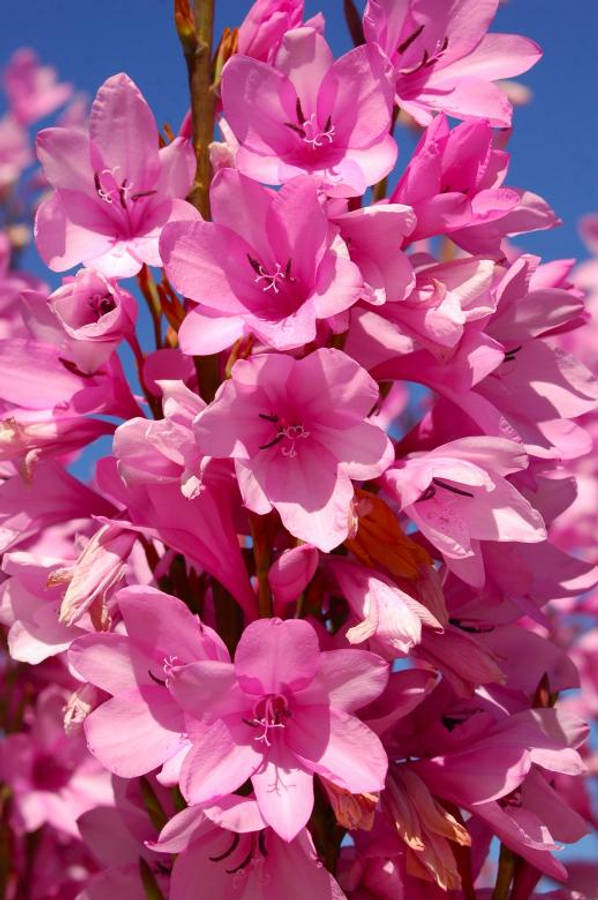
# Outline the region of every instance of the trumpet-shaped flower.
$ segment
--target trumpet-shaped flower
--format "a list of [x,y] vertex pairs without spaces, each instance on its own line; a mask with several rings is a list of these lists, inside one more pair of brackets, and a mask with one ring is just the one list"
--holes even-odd
[[254,621],[243,631],[233,662],[207,661],[173,667],[167,682],[175,699],[186,711],[185,724],[192,746],[183,763],[180,779],[181,790],[190,804],[201,804],[228,795],[251,778],[261,816],[284,840],[292,841],[305,825],[313,809],[313,774],[318,773],[340,787],[353,793],[377,791],[383,786],[387,768],[387,756],[377,736],[353,714],[380,695],[387,684],[388,666],[380,657],[367,651],[351,650],[320,651],[315,630],[307,621],[272,618]]
[[398,499],[402,508],[434,545],[440,549],[448,567],[470,584],[481,586],[484,582],[484,569],[478,541],[510,541],[532,543],[544,540],[546,533],[542,517],[504,476],[525,468],[527,458],[517,443],[503,439],[486,437],[470,437],[450,442],[427,453],[412,453],[399,467],[390,469],[384,476],[386,486]]
[[226,64],[222,79],[223,113],[240,145],[235,162],[243,173],[269,184],[280,184],[299,174],[310,173],[317,177],[328,194],[339,196],[358,196],[388,173],[396,160],[397,147],[388,130],[391,122],[393,90],[390,67],[380,48],[374,44],[361,45],[335,61],[325,39],[315,29],[303,27],[287,31],[272,66],[246,56],[236,55]]
[[252,333],[267,344],[281,350],[298,347],[315,339],[317,320],[333,316],[349,307],[359,299],[363,280],[357,265],[350,261],[344,241],[330,234],[327,218],[318,200],[317,181],[307,176],[295,178],[276,193],[231,169],[225,169],[215,177],[211,191],[211,205],[214,221],[175,222],[164,230],[160,246],[168,277],[186,296],[199,304],[188,315],[180,329],[179,338],[183,351],[193,355],[214,353],[228,346],[245,334]]
[[158,243],[162,227],[171,219],[195,218],[197,214],[194,208],[182,200],[191,185],[195,167],[193,150],[182,137],[160,150],[158,131],[153,115],[140,91],[126,74],[118,74],[108,79],[99,90],[92,107],[88,134],[77,128],[48,128],[39,133],[37,140],[37,152],[46,177],[54,192],[39,206],[35,226],[37,247],[44,261],[55,271],[66,270],[81,262],[90,264],[108,278],[135,275],[144,264],[160,266]]
[[213,402],[195,418],[194,429],[200,450],[215,457],[233,457],[244,504],[256,513],[264,514],[276,507],[284,524],[292,534],[327,552],[343,541],[349,533],[351,501],[354,493],[352,479],[363,480],[379,476],[393,459],[392,445],[381,429],[366,420],[378,398],[378,388],[367,372],[341,351],[321,348],[299,361],[283,354],[267,354],[235,363],[230,377],[219,389]]
[[489,119],[494,126],[510,126],[512,107],[507,97],[494,82],[499,79],[510,78],[528,70],[541,56],[540,48],[530,39],[518,35],[486,33],[498,6],[499,0],[368,0],[363,22],[366,39],[377,42],[384,49],[395,68],[397,104],[416,119],[419,124],[428,126],[435,112],[442,111],[457,118],[476,117]]

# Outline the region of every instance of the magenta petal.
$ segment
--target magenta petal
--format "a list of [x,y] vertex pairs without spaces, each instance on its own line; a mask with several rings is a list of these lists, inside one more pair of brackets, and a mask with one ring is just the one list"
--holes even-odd
[[167,659],[171,665],[181,665],[201,658],[228,660],[228,651],[216,633],[204,627],[181,600],[150,587],[135,585],[118,591],[117,600],[132,642],[142,647],[156,659]]
[[272,693],[276,694],[286,690],[296,691],[306,687],[313,679],[317,671],[319,662],[319,645],[315,630],[308,622],[298,619],[283,620],[275,618],[257,620],[246,627],[235,653],[235,672],[244,690],[257,695]]
[[383,789],[388,765],[387,755],[380,740],[367,726],[354,716],[332,707],[329,713],[329,726],[326,744],[322,748],[322,719],[308,714],[296,715],[288,732],[289,746],[312,771],[321,775],[344,789],[354,793],[377,791]]
[[231,663],[209,660],[192,663],[175,669],[169,679],[169,689],[176,700],[186,712],[198,719],[219,717],[238,711],[240,720],[245,709],[250,705],[248,699],[237,689],[234,669]]
[[276,741],[269,749],[262,768],[252,774],[252,782],[260,811],[265,821],[286,841],[292,841],[306,824],[313,809],[313,775],[301,768],[297,760],[282,741]]
[[320,664],[318,676],[329,696],[331,705],[347,712],[352,712],[375,700],[384,690],[388,682],[389,672],[389,664],[376,654],[368,651],[355,649],[345,650],[323,651],[320,656]]
[[110,633],[100,635],[95,633],[83,636],[72,643],[68,654],[70,665],[87,681],[112,694],[118,694],[137,687],[139,674],[143,683],[148,681],[147,671],[152,666],[152,659],[133,647],[127,636]]
[[112,698],[92,712],[85,721],[85,731],[90,752],[110,771],[125,778],[132,778],[146,773],[156,768],[176,753],[182,744],[184,725],[182,711],[177,706],[165,688],[157,685],[143,687],[142,691],[130,690]]
[[[245,310],[228,278],[227,271],[246,271],[249,282],[251,270],[246,253],[252,249],[229,228],[198,220],[186,222],[173,222],[164,228],[160,242],[160,251],[168,277],[177,289],[186,296],[198,302],[209,302],[212,307],[231,313],[238,313]],[[226,259],[226,271],[223,265]]]
[[[255,747],[255,743],[237,743],[230,730],[222,720],[218,720],[202,733],[201,741],[194,740],[192,748],[186,757],[181,770],[180,783],[181,791],[189,804],[205,803],[231,793],[251,777],[263,760],[263,755]],[[245,731],[250,730],[244,725]]]
[[233,345],[235,341],[244,335],[246,329],[244,317],[240,316],[208,314],[209,310],[204,310],[200,307],[194,307],[187,314],[178,332],[179,345],[183,353],[190,356],[197,355],[201,356],[217,353]]
[[292,151],[298,142],[297,135],[283,123],[296,121],[296,108],[297,94],[292,84],[286,76],[272,67],[256,60],[236,55],[226,64],[222,78],[222,98],[225,117],[239,141],[250,149],[260,154],[284,154]]
[[44,170],[45,176],[53,188],[77,191],[94,196],[94,175],[89,156],[89,139],[83,131],[65,128],[49,128],[41,131],[36,137],[36,152]]
[[116,181],[121,185],[126,178],[128,185],[138,192],[153,187],[159,175],[160,165],[158,150],[158,131],[152,112],[136,85],[127,75],[121,73],[106,80],[99,90],[92,107],[89,126],[90,141],[98,147],[104,165],[113,172]]

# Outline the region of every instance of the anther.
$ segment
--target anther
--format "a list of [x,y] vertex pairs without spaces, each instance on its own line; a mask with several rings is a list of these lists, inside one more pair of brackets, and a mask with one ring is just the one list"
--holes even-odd
[[517,353],[522,350],[522,344],[510,350],[505,352],[504,361],[514,361]]
[[227,874],[234,874],[240,871],[246,867],[252,859],[254,852],[254,848],[255,840],[253,835],[252,835],[250,848],[248,852],[241,862],[235,868],[225,870]]
[[403,42],[397,46],[397,53],[400,54],[404,53],[408,48],[420,35],[424,29],[424,25],[422,24],[407,38]]
[[439,479],[434,477],[432,478],[432,482],[439,487],[441,487],[451,492],[462,496],[466,496],[471,498],[475,497],[473,493],[457,488],[444,482]]
[[239,844],[240,840],[240,836],[238,833],[234,835],[232,843],[227,850],[223,853],[219,855],[215,856],[210,856],[209,859],[214,862],[219,862],[231,855],[235,851]]

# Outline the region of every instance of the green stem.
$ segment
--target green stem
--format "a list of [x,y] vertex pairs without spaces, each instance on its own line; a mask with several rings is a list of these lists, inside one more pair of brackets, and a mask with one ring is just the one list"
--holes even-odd
[[501,843],[497,877],[495,886],[491,900],[508,900],[510,886],[513,879],[515,866],[515,854],[507,847]]

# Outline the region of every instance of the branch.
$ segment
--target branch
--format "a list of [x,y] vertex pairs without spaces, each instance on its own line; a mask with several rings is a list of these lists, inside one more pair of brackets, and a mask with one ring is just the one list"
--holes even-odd
[[195,178],[188,199],[200,212],[205,219],[209,219],[209,188],[211,177],[211,168],[209,156],[209,148],[213,135],[215,102],[212,81],[212,63],[211,59],[214,10],[214,0],[194,0],[193,12],[190,7],[189,0],[175,0],[175,22],[183,50],[187,66],[191,105],[192,140],[197,162]]

